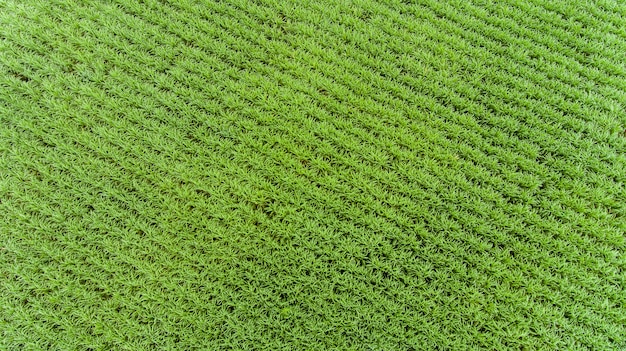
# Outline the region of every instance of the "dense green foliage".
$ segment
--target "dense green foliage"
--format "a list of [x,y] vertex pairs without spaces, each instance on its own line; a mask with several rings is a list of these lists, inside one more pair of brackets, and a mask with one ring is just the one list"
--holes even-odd
[[417,1],[149,0],[144,1],[0,0],[0,321],[0,350],[149,350],[164,349],[371,350],[468,349],[513,350],[626,349],[626,4],[614,1],[510,0],[505,2],[421,0]]

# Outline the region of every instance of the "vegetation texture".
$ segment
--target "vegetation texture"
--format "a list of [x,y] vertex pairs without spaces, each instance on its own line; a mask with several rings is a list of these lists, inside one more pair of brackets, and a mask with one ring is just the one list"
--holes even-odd
[[423,349],[626,350],[626,4],[619,1],[514,0],[500,1],[420,1],[151,0],[0,0],[0,350],[419,350]]

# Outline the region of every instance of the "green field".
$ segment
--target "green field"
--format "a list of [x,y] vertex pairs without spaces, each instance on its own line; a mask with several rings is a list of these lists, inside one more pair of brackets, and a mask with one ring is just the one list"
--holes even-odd
[[504,1],[374,0],[289,1],[285,0],[106,0],[0,0],[0,350],[626,350],[626,3],[621,1],[511,0]]

